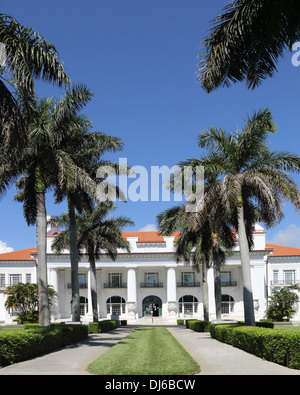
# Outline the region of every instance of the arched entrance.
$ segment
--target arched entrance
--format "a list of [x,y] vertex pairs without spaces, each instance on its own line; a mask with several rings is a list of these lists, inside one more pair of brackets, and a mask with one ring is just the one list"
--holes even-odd
[[88,299],[86,297],[80,296],[80,314],[81,316],[85,316],[88,312]]
[[198,299],[195,297],[191,295],[185,295],[179,299],[179,313],[183,315],[184,316],[191,316],[196,313],[197,313],[198,307]]
[[108,298],[106,302],[107,310],[107,314],[109,314],[112,316],[118,316],[124,314],[125,314],[125,308],[126,304],[125,299],[119,296],[113,296],[109,298]]
[[234,310],[234,301],[233,297],[227,294],[222,294],[222,314],[229,314],[233,312]]
[[145,317],[149,317],[153,316],[153,317],[162,315],[162,302],[160,298],[156,296],[152,295],[151,295],[143,299],[142,305],[143,315]]

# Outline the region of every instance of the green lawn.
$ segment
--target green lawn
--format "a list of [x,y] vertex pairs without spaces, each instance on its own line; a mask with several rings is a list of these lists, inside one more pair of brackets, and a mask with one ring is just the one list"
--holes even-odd
[[284,324],[275,324],[274,327],[274,329],[280,329],[280,330],[282,329],[292,331],[300,332],[300,325]]
[[165,327],[145,327],[136,329],[92,363],[87,367],[90,373],[102,375],[178,375],[195,373],[200,371],[200,367],[194,360],[169,332]]
[[23,326],[4,326],[2,327],[2,325],[0,328],[0,332],[5,332],[19,330],[23,330]]

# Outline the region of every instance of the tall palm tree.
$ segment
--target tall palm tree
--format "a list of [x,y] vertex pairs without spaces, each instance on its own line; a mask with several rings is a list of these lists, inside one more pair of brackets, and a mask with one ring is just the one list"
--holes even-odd
[[67,91],[66,96],[58,102],[52,99],[43,99],[36,103],[35,112],[28,114],[26,119],[28,131],[26,143],[23,150],[23,155],[18,159],[13,167],[17,174],[24,174],[17,184],[20,190],[16,197],[17,201],[23,202],[25,218],[29,226],[36,224],[37,234],[38,262],[39,291],[40,301],[40,326],[46,326],[50,324],[50,318],[47,293],[46,233],[46,217],[45,192],[59,183],[68,182],[69,184],[80,185],[89,190],[96,191],[96,185],[86,172],[77,165],[68,154],[69,147],[75,147],[74,140],[78,143],[78,133],[87,132],[90,124],[84,117],[77,115],[77,111],[83,107],[90,99],[92,94],[85,86],[74,86],[71,90]]
[[[80,321],[80,302],[78,276],[78,264],[79,260],[77,244],[77,233],[76,208],[80,214],[83,209],[83,200],[86,202],[92,199],[101,202],[95,182],[98,168],[105,163],[108,164],[108,161],[103,162],[101,158],[105,152],[121,150],[123,145],[120,138],[107,135],[103,133],[89,131],[87,134],[84,129],[80,129],[72,136],[72,140],[66,148],[67,157],[76,165],[69,175],[68,174],[55,186],[56,204],[67,198],[69,223],[68,229],[69,235],[70,258],[72,271],[72,317],[73,321]],[[73,172],[77,176],[72,180]],[[85,193],[87,191],[91,198]]]
[[[162,234],[169,235],[174,231],[180,229],[181,233],[176,244],[175,256],[177,261],[191,262],[197,270],[202,272],[202,283],[203,299],[204,319],[209,320],[207,276],[207,269],[213,265],[216,314],[216,319],[221,319],[221,265],[225,264],[226,256],[236,243],[230,225],[215,207],[206,207],[204,211],[210,211],[210,215],[206,215],[204,222],[202,213],[196,212],[187,212],[185,204],[167,210],[157,216],[159,229]],[[206,194],[211,194],[212,185],[206,185]],[[217,211],[219,215],[214,215]]]
[[[87,206],[85,203],[85,210],[80,214],[76,214],[76,219],[78,234],[77,246],[79,255],[83,255],[87,254],[90,265],[91,294],[93,317],[94,322],[98,322],[98,311],[96,269],[96,260],[100,259],[101,255],[108,255],[114,262],[118,255],[118,248],[129,250],[129,243],[123,239],[121,230],[124,226],[135,225],[132,221],[124,217],[108,218],[109,212],[117,208],[113,203],[108,201],[95,206],[91,201]],[[64,249],[68,248],[70,243],[69,236],[70,219],[68,213],[66,213],[60,216],[51,218],[51,223],[56,225],[65,227],[66,230],[60,233],[55,239],[52,245],[52,249],[59,253]]]
[[41,36],[31,28],[21,25],[17,20],[10,16],[0,13],[0,43],[2,43],[1,52],[5,51],[0,69],[0,116],[1,136],[7,143],[7,139],[11,139],[15,141],[23,138],[26,131],[26,124],[25,124],[12,91],[14,87],[8,80],[12,79],[18,84],[20,88],[26,90],[32,94],[34,93],[34,79],[40,79],[59,85],[70,86],[71,82],[65,71],[63,64],[54,45]]
[[254,89],[267,77],[272,77],[276,71],[276,65],[286,49],[291,50],[294,42],[300,39],[300,5],[298,0],[236,0],[231,2],[223,9],[221,14],[213,20],[213,25],[206,39],[201,43],[203,51],[200,55],[199,71],[198,78],[205,90],[210,92],[221,86],[228,86],[233,83],[245,80],[248,87]]
[[224,176],[215,189],[215,199],[219,199],[219,205],[224,207],[224,212],[231,212],[235,221],[240,249],[244,290],[244,299],[245,321],[247,325],[255,325],[250,268],[250,258],[249,251],[252,246],[248,243],[251,238],[251,229],[255,217],[254,212],[257,208],[262,216],[262,220],[269,226],[279,222],[283,218],[282,207],[282,200],[290,201],[298,210],[300,206],[300,194],[296,184],[288,173],[293,171],[299,173],[300,169],[300,156],[286,152],[276,152],[270,150],[267,139],[268,135],[275,132],[276,128],[269,110],[265,109],[254,113],[252,117],[248,117],[242,130],[233,134],[213,127],[199,133],[199,147],[209,149],[209,154],[200,158],[187,160],[185,164],[201,165],[209,171],[216,171]]

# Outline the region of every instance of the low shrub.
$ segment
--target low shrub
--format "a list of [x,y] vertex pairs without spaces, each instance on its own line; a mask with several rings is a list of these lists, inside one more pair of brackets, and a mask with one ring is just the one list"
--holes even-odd
[[186,320],[185,324],[186,328],[199,332],[209,332],[210,324],[210,322],[196,319],[189,319],[191,320]]
[[104,320],[96,322],[91,322],[89,323],[89,327],[90,333],[103,333],[113,329],[115,329],[119,326],[118,325],[116,320]]
[[210,328],[210,322],[206,321],[197,320],[193,321],[190,321],[188,325],[189,329],[190,329],[197,332],[209,332]]
[[189,326],[191,322],[198,321],[197,319],[187,319],[189,320],[185,320],[185,324],[186,328],[189,328],[187,329],[191,328]]
[[210,331],[213,338],[241,349],[269,361],[295,369],[300,369],[300,333],[283,330],[275,330],[268,328],[243,326],[242,324],[233,324],[229,325],[211,325]]
[[[274,327],[274,322],[273,322],[269,320],[261,320],[255,323],[256,327],[260,327],[273,329]],[[239,321],[239,323],[244,325],[244,322],[243,321]]]
[[127,320],[120,320],[120,326],[127,326]]
[[177,319],[177,325],[184,325],[184,320],[182,319]]
[[17,330],[9,332],[0,332],[0,366],[4,366],[29,359],[36,356],[44,354],[85,339],[88,335],[88,327],[85,325],[53,325],[46,327],[40,327],[35,324],[27,324],[23,330]]

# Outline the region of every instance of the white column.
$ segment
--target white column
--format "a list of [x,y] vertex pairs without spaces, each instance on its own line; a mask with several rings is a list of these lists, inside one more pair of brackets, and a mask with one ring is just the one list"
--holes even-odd
[[174,267],[169,267],[167,270],[167,292],[168,312],[169,318],[177,319],[176,318],[177,307],[176,282],[176,271]]
[[89,267],[88,272],[88,304],[88,309],[87,316],[88,318],[92,318],[93,316],[92,304],[91,289],[91,271]]
[[137,299],[137,294],[136,273],[136,268],[132,267],[133,268],[128,268],[127,273],[127,305],[128,317],[131,321],[136,319]]
[[[49,282],[53,287],[55,291],[59,294],[58,277],[58,273],[57,269],[52,269],[51,267],[49,278],[50,276]],[[52,309],[52,315],[51,319],[54,320],[59,318],[59,298],[55,297],[54,300],[54,301],[51,311]]]

